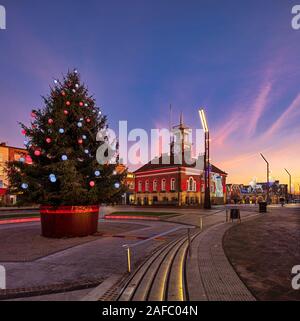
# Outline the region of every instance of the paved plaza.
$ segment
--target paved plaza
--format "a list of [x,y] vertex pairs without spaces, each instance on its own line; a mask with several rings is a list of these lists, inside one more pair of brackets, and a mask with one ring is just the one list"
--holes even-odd
[[300,209],[291,207],[283,209],[274,208],[266,215],[261,215],[256,219],[232,228],[225,233],[224,242],[225,251],[231,263],[241,279],[248,287],[258,300],[300,300],[300,292],[292,289],[291,283],[292,279],[291,271],[293,266],[300,264]]
[[[226,221],[224,208],[217,207],[209,211],[194,209],[178,209],[174,210],[178,215],[162,221],[110,221],[100,220],[97,235],[81,238],[53,240],[40,237],[40,223],[11,224],[0,226],[0,240],[4,245],[0,250],[0,264],[5,266],[7,273],[7,288],[11,299],[20,300],[96,300],[101,299],[113,300],[128,276],[124,244],[137,244],[132,253],[132,262],[134,271],[141,263],[150,259],[153,253],[169,243],[186,235],[188,228],[193,228],[198,236],[192,240],[191,252],[185,259],[188,300],[207,300],[244,301],[278,299],[299,299],[298,293],[290,288],[290,271],[293,265],[299,263],[299,227],[300,213],[298,208],[284,208],[272,207],[267,214],[259,214],[256,208],[242,211],[242,223]],[[105,213],[113,212],[115,208],[105,208]],[[171,211],[168,209],[157,209],[157,211]],[[162,237],[152,238],[163,233]],[[198,229],[202,223],[203,230]],[[0,291],[3,300],[4,292]],[[173,231],[165,235],[169,231]]]

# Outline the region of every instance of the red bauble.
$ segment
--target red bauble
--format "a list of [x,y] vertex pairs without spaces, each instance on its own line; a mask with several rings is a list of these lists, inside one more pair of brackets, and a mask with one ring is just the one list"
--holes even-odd
[[88,117],[86,120],[87,123],[90,123],[91,121],[90,117],[89,119]]
[[32,159],[28,154],[26,157],[26,162],[27,164],[31,164],[32,163]]
[[82,144],[83,142],[82,138],[81,140],[80,138],[78,141],[78,144]]
[[53,122],[53,119],[48,119],[48,124],[53,124],[54,120]]
[[65,96],[67,94],[63,91],[61,92],[62,96]]
[[80,102],[79,105],[81,107],[85,104],[82,102]]
[[36,116],[36,115],[33,111],[31,114],[32,119],[33,118],[37,117]]
[[51,143],[51,138],[46,138],[46,141],[48,144]]
[[71,104],[70,101],[67,101],[66,104],[68,106],[72,105]]
[[90,181],[90,184],[89,182],[90,187],[94,187],[95,186],[95,182],[94,181]]
[[68,115],[68,111],[66,110],[64,110],[64,114],[67,115]]
[[22,130],[21,134],[22,132],[22,135],[26,135],[26,130]]
[[38,157],[41,155],[41,151],[39,150],[35,150],[34,155]]

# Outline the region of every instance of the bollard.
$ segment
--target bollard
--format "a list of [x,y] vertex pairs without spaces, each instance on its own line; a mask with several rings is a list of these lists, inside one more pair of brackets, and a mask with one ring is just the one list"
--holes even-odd
[[127,257],[127,269],[130,274],[131,272],[131,251],[129,246],[127,245],[122,246],[126,249]]
[[130,247],[127,248],[127,252],[128,266],[128,272],[131,273],[131,254]]

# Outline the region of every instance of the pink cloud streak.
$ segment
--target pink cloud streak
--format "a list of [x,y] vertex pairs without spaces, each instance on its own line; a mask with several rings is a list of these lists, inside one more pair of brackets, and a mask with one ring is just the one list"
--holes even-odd
[[[282,114],[274,123],[270,128],[265,135],[266,139],[270,137],[285,125],[285,123],[289,121],[293,115],[294,112],[300,112],[300,92],[289,106]],[[298,107],[298,111],[297,109]]]
[[255,132],[257,125],[258,122],[264,111],[267,107],[268,100],[272,89],[272,84],[268,81],[260,90],[259,94],[255,100],[253,107],[251,110],[251,116],[249,125],[248,130],[248,134],[252,136]]

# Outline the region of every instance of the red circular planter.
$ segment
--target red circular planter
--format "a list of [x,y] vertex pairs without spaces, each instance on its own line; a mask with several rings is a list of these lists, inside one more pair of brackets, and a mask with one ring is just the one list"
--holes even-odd
[[91,235],[97,232],[98,221],[99,211],[99,206],[61,206],[57,207],[45,206],[41,206],[40,210],[42,231],[42,236],[50,238],[77,237],[81,237]]

